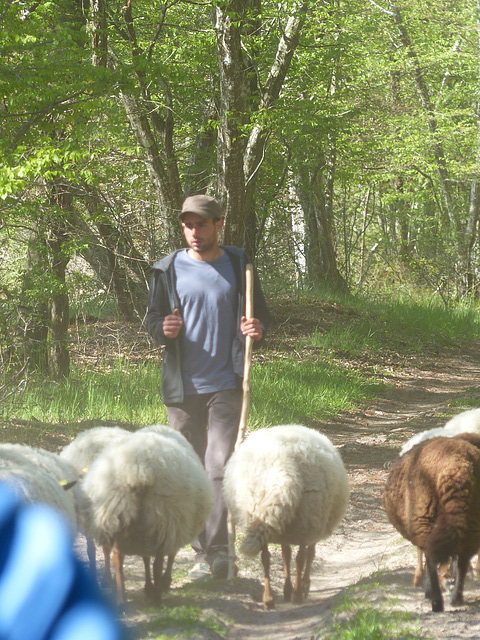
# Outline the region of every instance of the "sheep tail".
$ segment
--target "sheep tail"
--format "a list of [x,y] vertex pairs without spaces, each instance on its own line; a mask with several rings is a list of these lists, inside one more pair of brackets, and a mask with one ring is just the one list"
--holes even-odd
[[268,542],[269,538],[269,527],[263,523],[258,521],[250,526],[240,546],[240,552],[247,556],[252,557],[256,556]]

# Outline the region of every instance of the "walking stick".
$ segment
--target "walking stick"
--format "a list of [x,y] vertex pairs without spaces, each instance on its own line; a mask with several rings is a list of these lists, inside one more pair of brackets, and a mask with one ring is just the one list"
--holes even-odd
[[[244,368],[242,391],[243,391],[241,413],[235,449],[242,443],[245,437],[246,426],[250,403],[250,397],[251,387],[250,383],[253,343],[253,339],[249,336],[245,336]],[[253,315],[253,264],[247,264],[245,274],[245,296],[246,300],[245,313],[246,319],[251,319]],[[234,576],[235,546],[235,525],[230,512],[228,518],[229,523],[228,540],[228,580],[232,580]]]

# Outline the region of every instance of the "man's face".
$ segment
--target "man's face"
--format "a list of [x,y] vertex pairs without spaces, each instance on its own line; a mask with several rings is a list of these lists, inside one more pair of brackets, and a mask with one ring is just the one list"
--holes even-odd
[[206,253],[215,249],[218,244],[218,234],[222,227],[223,221],[221,220],[205,219],[194,213],[186,213],[183,217],[182,222],[182,226],[184,234],[188,247],[199,254]]

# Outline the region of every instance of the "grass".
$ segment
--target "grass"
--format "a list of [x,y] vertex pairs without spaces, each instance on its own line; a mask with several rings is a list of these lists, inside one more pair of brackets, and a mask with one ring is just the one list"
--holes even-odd
[[[440,350],[463,339],[480,339],[480,320],[477,307],[464,305],[451,309],[427,301],[401,301],[392,299],[372,302],[363,298],[345,297],[311,293],[293,304],[298,322],[302,323],[302,309],[317,304],[318,316],[291,341],[288,321],[282,326],[283,334],[273,332],[273,347],[266,346],[253,366],[249,428],[253,429],[281,422],[301,422],[312,425],[317,421],[361,405],[381,391],[382,357],[389,352],[413,353]],[[166,413],[160,397],[160,368],[158,359],[131,359],[128,345],[123,351],[118,343],[95,368],[78,363],[73,366],[70,378],[62,383],[30,377],[20,390],[4,398],[0,405],[0,417],[4,420],[34,420],[42,424],[68,425],[73,435],[78,425],[87,421],[110,421],[137,426],[166,421]],[[334,305],[339,313],[329,324],[322,315],[322,304]],[[87,327],[83,338],[81,331],[75,335],[79,343],[84,339],[86,345],[91,337],[91,328]]]
[[[199,607],[185,606],[176,606],[178,607],[165,608],[152,620],[147,623],[142,623],[137,631],[141,633],[141,637],[150,640],[165,640],[197,638],[202,637],[202,632],[208,633],[208,637],[224,638],[227,631],[227,626],[212,615],[206,615]],[[155,609],[155,614],[159,611]]]
[[346,411],[353,408],[370,397],[384,385],[374,380],[363,371],[345,369],[332,362],[307,359],[299,360],[289,357],[254,369],[252,376],[252,387],[254,391],[251,404],[251,422],[260,426],[265,426],[261,416],[267,416],[270,424],[288,423],[292,422],[311,423],[324,417],[334,415],[340,411]]
[[398,608],[397,599],[383,594],[379,599],[372,594],[372,590],[387,589],[377,584],[369,583],[364,589],[353,587],[347,591],[333,611],[333,621],[328,629],[321,634],[322,640],[425,640],[430,637],[414,622],[413,615]]
[[118,358],[113,368],[93,370],[74,368],[69,379],[62,382],[49,381],[39,382],[31,381],[23,392],[10,399],[10,411],[19,419],[35,420],[42,423],[53,423],[72,424],[92,420],[115,421],[135,425],[142,425],[166,422],[166,412],[161,399],[159,390],[160,380],[158,364],[152,362],[137,366],[122,358]]

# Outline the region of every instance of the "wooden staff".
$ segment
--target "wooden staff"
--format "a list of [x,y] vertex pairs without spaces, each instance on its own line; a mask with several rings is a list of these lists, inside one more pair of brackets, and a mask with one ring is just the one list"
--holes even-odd
[[[250,383],[253,345],[253,338],[249,336],[245,336],[244,371],[242,389],[243,391],[241,413],[235,449],[244,441],[250,402],[250,397],[251,387]],[[245,316],[247,320],[253,318],[253,264],[247,264],[245,274]],[[229,562],[228,571],[228,580],[233,579],[234,575],[235,547],[235,525],[230,512],[228,518],[229,523],[228,540],[228,558]]]

